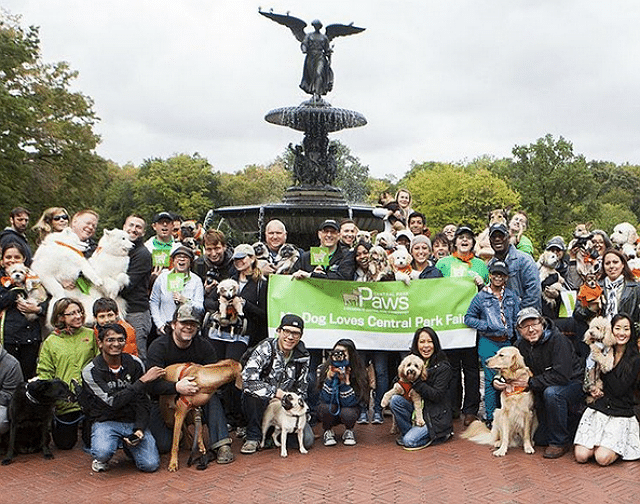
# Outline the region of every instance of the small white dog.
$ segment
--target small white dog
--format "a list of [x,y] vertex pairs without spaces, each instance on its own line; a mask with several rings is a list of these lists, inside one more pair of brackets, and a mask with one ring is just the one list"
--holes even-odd
[[[22,299],[30,300],[38,304],[44,302],[48,296],[38,276],[33,273],[27,266],[21,263],[17,263],[6,267],[7,276],[10,280],[9,285],[5,285],[5,287],[11,286],[22,291],[19,295]],[[29,320],[34,320],[38,318],[38,314],[34,313],[25,313],[24,316]]]
[[395,273],[395,277],[396,281],[402,281],[408,286],[413,276],[413,270],[411,266],[412,257],[405,246],[398,246],[396,250],[389,256],[389,262]]
[[614,227],[613,232],[610,237],[611,241],[617,248],[621,248],[625,243],[631,244],[635,246],[638,240],[638,235],[635,227],[631,224],[627,222],[623,222],[618,224]]
[[243,305],[241,299],[237,296],[239,288],[238,282],[230,278],[221,281],[217,286],[217,290],[219,302],[219,310],[214,316],[214,320],[216,320],[220,326],[226,327],[236,324],[240,318],[244,316],[243,309]]
[[270,427],[274,427],[272,438],[276,446],[280,446],[280,455],[285,459],[288,455],[286,447],[287,441],[287,437],[289,433],[297,433],[299,447],[300,453],[305,454],[309,453],[304,446],[303,440],[304,428],[307,422],[306,417],[308,407],[304,401],[299,395],[292,392],[286,392],[281,400],[275,398],[270,401],[264,413],[262,425],[262,437],[261,448],[264,448],[267,433]]

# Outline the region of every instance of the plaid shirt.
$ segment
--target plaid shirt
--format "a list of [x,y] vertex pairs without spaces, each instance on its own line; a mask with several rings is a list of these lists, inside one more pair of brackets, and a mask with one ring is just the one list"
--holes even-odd
[[[284,355],[278,348],[276,339],[268,338],[255,347],[242,372],[243,384],[243,390],[251,395],[262,398],[269,399],[274,398],[278,388],[287,391],[294,392],[305,398],[307,394],[308,378],[310,356],[301,340],[294,349],[288,361],[286,361]],[[265,377],[263,372],[268,369],[271,362],[271,368]]]

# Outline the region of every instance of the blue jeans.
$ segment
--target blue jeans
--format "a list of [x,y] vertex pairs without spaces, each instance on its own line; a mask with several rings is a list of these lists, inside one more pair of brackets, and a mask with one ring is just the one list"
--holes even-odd
[[412,425],[412,416],[414,412],[413,403],[402,396],[398,395],[394,395],[391,399],[389,407],[395,418],[399,430],[402,436],[403,445],[408,448],[414,448],[424,446],[429,440],[429,432],[427,426],[420,427]]
[[[131,435],[134,431],[134,423],[113,421],[105,421],[103,422],[94,422],[92,426],[91,441],[91,456],[100,462],[106,463],[110,460],[118,448],[123,448],[123,437]],[[154,438],[149,429],[145,429],[143,437],[138,445],[125,447],[131,455],[138,469],[144,472],[154,472],[160,467],[160,458]]]
[[536,407],[539,426],[534,437],[535,443],[543,446],[548,445],[564,446],[572,443],[576,432],[580,415],[580,407],[584,399],[584,394],[582,390],[582,384],[578,381],[572,381],[565,385],[547,387],[542,394],[536,394]]
[[[374,367],[376,379],[376,385],[374,397],[374,413],[382,414],[382,408],[380,404],[382,397],[389,388],[388,356],[389,352],[387,351],[380,351],[369,350],[361,352],[362,360],[365,365],[370,361],[372,361]],[[365,405],[364,411],[368,411],[368,405]]]
[[484,372],[484,396],[486,416],[486,420],[493,421],[494,410],[499,406],[499,395],[492,385],[492,381],[496,374],[496,371],[487,367],[486,360],[496,354],[499,349],[510,345],[509,341],[497,342],[485,337],[479,336],[478,347],[478,353]]
[[[201,407],[203,412],[203,420],[208,427],[209,433],[209,449],[216,449],[222,446],[231,444],[231,439],[228,434],[227,421],[220,400],[216,394],[213,394],[209,402]],[[164,422],[157,402],[153,402],[151,408],[150,423],[149,427],[155,438],[160,453],[168,453],[171,449],[173,434],[173,429],[169,428]]]

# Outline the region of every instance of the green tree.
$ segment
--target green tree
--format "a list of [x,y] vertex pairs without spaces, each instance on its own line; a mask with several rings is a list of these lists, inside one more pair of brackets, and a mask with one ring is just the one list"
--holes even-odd
[[104,161],[93,152],[99,140],[92,128],[97,120],[91,99],[79,92],[72,92],[69,87],[77,75],[66,62],[44,63],[41,59],[38,28],[32,26],[26,29],[21,27],[19,18],[0,10],[0,116],[2,120],[0,131],[0,181],[4,189],[0,194],[0,214],[6,215],[10,207],[20,204],[36,212],[55,204],[76,208],[93,205],[97,192],[106,182]]
[[282,161],[277,161],[266,167],[255,165],[250,165],[233,174],[225,173],[220,173],[220,184],[219,191],[221,196],[220,205],[228,206],[247,205],[280,202],[287,187],[292,184],[290,172],[285,169]]
[[486,215],[491,209],[518,205],[520,196],[507,186],[506,182],[494,175],[485,168],[466,168],[460,165],[432,162],[426,162],[421,164],[414,164],[409,172],[399,185],[410,190],[413,196],[412,208],[425,214],[428,226],[433,230],[438,230],[449,223],[470,225],[478,233],[486,227]]
[[530,222],[528,233],[539,245],[555,234],[568,235],[577,222],[589,222],[597,212],[597,204],[594,196],[597,192],[597,183],[583,156],[574,154],[572,143],[560,136],[557,141],[549,134],[526,146],[515,146],[512,151],[515,159],[510,163],[496,166],[491,170],[505,179],[510,186],[520,194],[522,206],[528,214]]
[[136,179],[132,184],[133,206],[140,214],[149,218],[154,214],[164,210],[176,212],[186,218],[202,219],[209,209],[218,205],[219,199],[218,187],[220,182],[218,173],[214,173],[209,162],[197,154],[191,156],[184,154],[179,154],[165,160],[158,158],[146,160],[140,167]]

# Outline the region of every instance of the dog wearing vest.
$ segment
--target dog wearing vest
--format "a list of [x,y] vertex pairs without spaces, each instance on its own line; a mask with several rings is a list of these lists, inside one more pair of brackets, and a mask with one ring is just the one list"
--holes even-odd
[[[179,443],[186,416],[191,411],[206,404],[217,390],[227,383],[235,381],[235,387],[242,389],[241,364],[233,359],[226,359],[213,364],[201,365],[190,363],[173,364],[165,368],[165,380],[175,383],[186,377],[193,377],[199,393],[191,396],[180,395],[175,401],[175,409],[173,421],[173,436],[170,460],[168,470],[174,473],[178,468],[178,457]],[[194,447],[196,442],[201,456],[205,457],[207,451],[203,440],[202,429],[196,424],[196,431],[194,435]],[[168,400],[170,410],[173,397],[162,396]],[[187,464],[191,465],[193,458],[193,451]],[[165,417],[165,421],[170,419]]]
[[[401,395],[413,403],[415,414],[415,424],[418,426],[425,426],[425,421],[423,416],[422,399],[419,393],[413,390],[413,383],[420,378],[426,380],[426,369],[423,359],[416,355],[410,354],[401,361],[398,370],[398,380],[389,391],[384,394],[381,400],[381,405],[383,408],[389,405],[391,398],[395,395]],[[391,434],[396,432],[395,416],[391,429]]]
[[534,408],[534,397],[532,392],[527,389],[528,379],[533,375],[526,365],[522,356],[516,347],[510,346],[501,348],[495,355],[487,360],[487,367],[499,371],[493,381],[493,387],[501,391],[501,408],[495,409],[493,425],[490,433],[482,421],[474,421],[461,436],[479,444],[491,444],[495,449],[492,454],[497,457],[505,456],[509,447],[523,446],[525,453],[531,454],[535,452],[532,439],[537,426],[537,420]]

